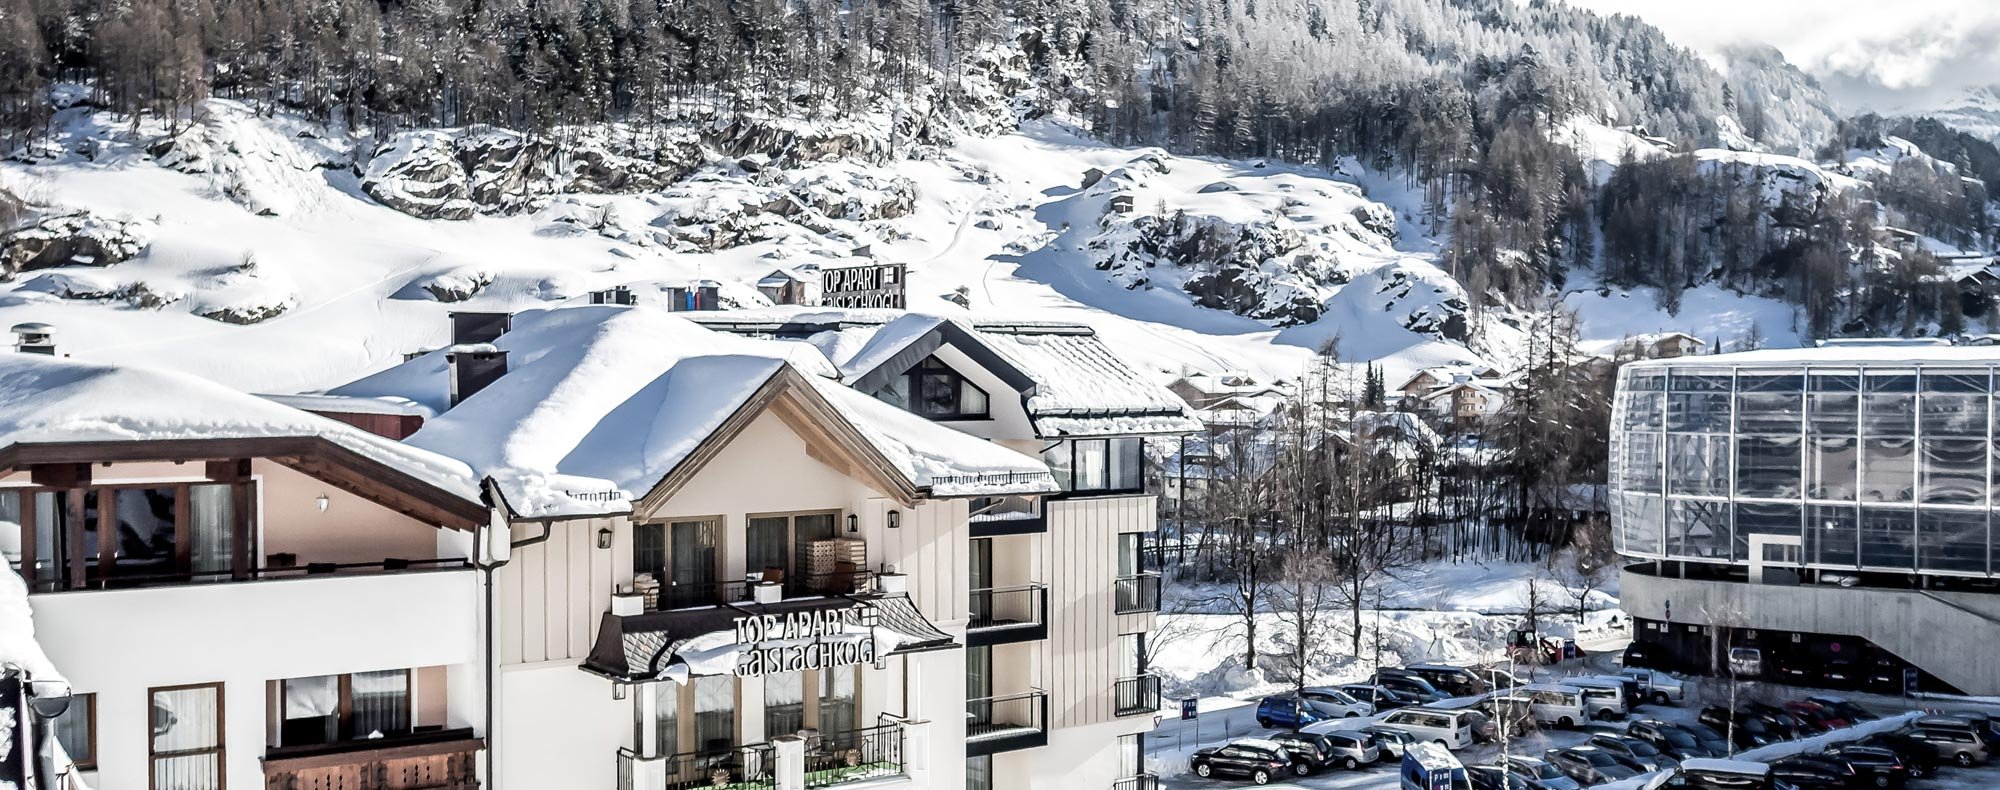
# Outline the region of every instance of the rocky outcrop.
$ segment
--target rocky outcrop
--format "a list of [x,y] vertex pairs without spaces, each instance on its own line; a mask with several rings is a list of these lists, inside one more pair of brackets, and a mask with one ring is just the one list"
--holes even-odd
[[71,212],[44,217],[25,227],[0,235],[0,280],[10,279],[21,272],[64,266],[111,266],[133,258],[144,252],[149,242],[151,224],[143,221],[110,219],[85,212]]
[[900,218],[915,211],[917,196],[915,182],[905,177],[888,178],[860,170],[848,170],[836,172],[822,172],[793,183],[789,191],[801,202],[829,218],[862,221]]
[[386,206],[417,218],[460,220],[470,218],[475,212],[468,176],[459,160],[451,133],[442,131],[419,131],[398,134],[377,148],[361,174],[361,188],[371,197]]
[[466,301],[479,293],[494,282],[495,274],[489,270],[473,267],[462,267],[431,276],[418,286],[440,303],[454,303]]
[[1156,267],[1168,266],[1195,304],[1285,326],[1313,322],[1321,316],[1321,291],[1345,277],[1336,266],[1306,246],[1304,236],[1295,229],[1269,224],[1245,224],[1177,212],[1171,216],[1137,215],[1090,242],[1092,247],[1101,251],[1097,266],[1130,289],[1154,284]]
[[707,158],[701,145],[690,137],[678,137],[649,148],[645,157],[615,153],[598,132],[558,146],[552,141],[494,127],[474,127],[460,130],[433,130],[401,133],[379,145],[362,170],[362,189],[387,207],[424,219],[466,219],[477,213],[506,213],[532,208],[540,197],[560,193],[614,193],[656,191],[685,177]]

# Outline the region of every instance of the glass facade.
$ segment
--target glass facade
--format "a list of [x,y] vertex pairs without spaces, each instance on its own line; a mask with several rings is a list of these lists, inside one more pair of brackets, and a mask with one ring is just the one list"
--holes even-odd
[[[1626,366],[1620,373],[1612,423],[1610,488],[1616,549],[1631,557],[1729,563],[1797,557],[1797,564],[1828,569],[1990,576],[2000,567],[1995,555],[1991,509],[1995,475],[1994,384],[2000,364],[1940,366],[1874,363],[1841,366],[1728,363],[1720,357]],[[1753,545],[1798,547],[1753,559]]]

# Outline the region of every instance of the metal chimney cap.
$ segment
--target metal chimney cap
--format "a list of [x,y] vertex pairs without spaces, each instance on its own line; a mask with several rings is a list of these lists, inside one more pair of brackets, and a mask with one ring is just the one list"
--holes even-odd
[[40,322],[27,322],[13,325],[11,331],[16,334],[49,334],[53,332],[55,327],[49,324]]

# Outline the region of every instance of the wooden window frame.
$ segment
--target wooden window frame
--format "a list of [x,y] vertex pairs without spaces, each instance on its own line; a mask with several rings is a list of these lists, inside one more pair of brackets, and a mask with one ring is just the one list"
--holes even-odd
[[158,736],[153,733],[153,707],[159,694],[165,692],[212,688],[215,692],[216,717],[215,734],[216,745],[212,748],[168,753],[169,757],[180,757],[208,754],[215,755],[217,767],[217,790],[227,790],[227,739],[226,700],[224,683],[218,682],[185,684],[149,688],[147,695],[148,709],[144,720],[147,728],[148,758],[147,772],[149,790],[157,790],[158,762],[161,753],[156,750]]
[[[715,584],[720,585],[729,582],[731,578],[726,571],[728,567],[728,542],[724,533],[729,523],[725,515],[711,515],[679,516],[648,519],[642,522],[635,522],[635,527],[641,525],[658,525],[663,531],[661,548],[664,553],[658,580],[660,601],[659,609],[663,611],[673,608],[668,602],[673,564],[673,526],[678,523],[711,522],[716,525],[715,561],[712,570]],[[636,574],[636,557],[633,570]]]
[[[336,678],[337,698],[335,717],[336,736],[332,744],[359,742],[367,739],[352,732],[354,709],[353,680],[355,673],[331,675]],[[413,732],[416,725],[415,712],[416,678],[412,668],[393,668],[382,670],[369,670],[373,672],[401,672],[404,678],[405,689],[401,708],[405,719]],[[287,686],[290,682],[314,679],[328,676],[308,676],[278,680],[278,710],[276,714],[277,732],[281,741],[285,721],[284,708],[287,698]],[[296,745],[279,743],[280,747]],[[295,744],[302,746],[315,744]]]
[[[49,585],[45,592],[99,589],[111,589],[117,557],[116,526],[116,492],[122,490],[173,489],[176,497],[174,506],[175,572],[186,583],[192,583],[192,487],[219,484],[232,488],[231,565],[229,580],[247,580],[255,569],[250,560],[255,557],[257,482],[247,477],[239,480],[184,480],[95,484],[73,488],[38,486],[6,487],[0,491],[20,495],[20,529],[21,559],[15,570],[33,592],[38,585]],[[66,501],[65,534],[54,544],[64,556],[60,578],[44,580],[34,570],[39,561],[38,496],[43,493],[63,494]],[[90,574],[91,564],[82,554],[88,529],[84,517],[84,499],[92,493],[97,496],[96,529],[99,539],[95,581]],[[142,587],[156,581],[140,581]]]
[[[908,393],[908,411],[929,420],[941,422],[990,420],[992,416],[992,394],[934,354],[922,359],[902,374]],[[930,413],[920,407],[922,391],[921,382],[926,376],[949,376],[954,384],[953,411],[949,413]],[[963,387],[971,387],[984,397],[986,408],[978,413],[963,411]],[[926,367],[931,362],[936,362],[936,367]]]
[[[843,524],[844,511],[836,508],[754,513],[746,513],[743,518],[743,530],[745,537],[746,555],[744,559],[747,563],[747,538],[750,521],[756,519],[784,518],[786,522],[784,551],[787,561],[787,586],[810,576],[801,569],[802,558],[797,556],[798,535],[797,518],[804,516],[827,515],[833,517],[833,531],[836,539],[845,535]],[[763,570],[750,568],[746,565],[743,570],[744,575]],[[791,575],[799,576],[798,580],[791,579]]]

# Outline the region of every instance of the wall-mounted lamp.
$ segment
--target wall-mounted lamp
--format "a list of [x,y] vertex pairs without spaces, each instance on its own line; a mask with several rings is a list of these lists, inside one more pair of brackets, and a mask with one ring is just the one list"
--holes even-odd
[[613,700],[625,700],[628,696],[628,690],[626,684],[615,682],[613,684]]
[[848,514],[846,518],[847,524],[847,530],[850,534],[854,533],[858,533],[858,516],[854,514]]
[[887,527],[891,529],[896,529],[900,528],[900,511],[895,509],[889,509],[886,518]]
[[315,500],[317,508],[320,513],[324,513],[328,511],[330,504],[330,498],[324,493],[320,493]]
[[598,549],[610,549],[612,546],[614,534],[612,530],[608,527],[601,527],[597,534],[596,544]]

